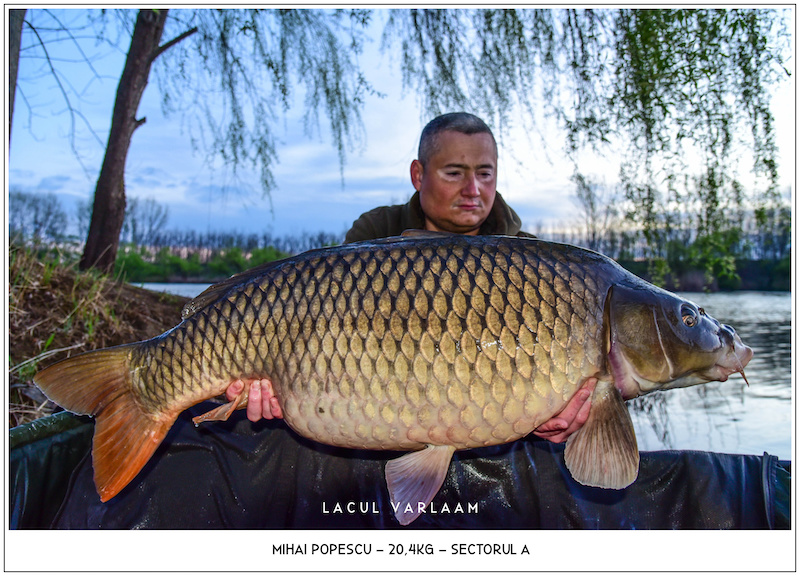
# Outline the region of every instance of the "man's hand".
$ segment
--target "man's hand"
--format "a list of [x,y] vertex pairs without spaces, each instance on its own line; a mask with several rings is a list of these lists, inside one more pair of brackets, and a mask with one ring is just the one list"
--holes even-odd
[[[262,418],[268,419],[279,418],[283,418],[283,414],[277,399],[274,394],[271,381],[268,379],[264,378],[259,380],[254,380],[249,383],[249,387],[246,410],[247,418],[254,423]],[[226,396],[230,402],[234,400],[242,393],[246,384],[241,380],[237,380],[230,385],[226,391]]]
[[560,443],[566,441],[568,437],[582,426],[588,418],[591,405],[590,399],[597,382],[597,378],[589,378],[561,412],[535,429],[533,434],[555,443]]

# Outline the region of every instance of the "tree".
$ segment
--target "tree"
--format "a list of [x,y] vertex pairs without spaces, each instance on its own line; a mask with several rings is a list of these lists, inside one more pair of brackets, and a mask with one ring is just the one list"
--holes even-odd
[[135,130],[147,121],[136,117],[138,108],[147,84],[152,62],[171,45],[159,46],[167,17],[168,10],[145,10],[139,11],[133,32],[124,70],[118,87],[106,152],[96,187],[93,209],[86,243],[80,263],[80,269],[96,267],[107,272],[113,271],[120,235],[124,220],[126,202],[124,184],[125,166],[132,137]]
[[57,242],[63,239],[67,221],[67,215],[55,194],[51,193],[27,193],[12,189],[9,193],[9,233],[12,238],[16,238],[22,241],[29,240],[35,245],[45,242]]
[[8,101],[9,107],[9,144],[10,142],[12,122],[16,92],[16,87],[20,50],[21,37],[25,13],[25,9],[11,9],[9,13],[9,97]]
[[[368,13],[360,10],[194,10],[190,11],[138,10],[125,65],[118,88],[104,161],[98,178],[88,234],[80,268],[97,267],[110,272],[113,267],[125,214],[125,163],[133,134],[146,120],[135,117],[154,62],[169,49],[194,35],[190,46],[175,51],[158,76],[165,111],[182,111],[194,120],[193,127],[200,128],[200,137],[193,133],[194,142],[207,139],[207,150],[211,156],[217,155],[234,171],[251,162],[261,167],[263,189],[268,193],[273,185],[271,170],[277,155],[270,120],[276,119],[276,110],[287,109],[293,101],[295,85],[304,87],[309,131],[323,109],[330,123],[332,135],[342,160],[347,146],[360,137],[356,132],[365,93],[373,92],[354,62],[361,49],[361,32],[369,21]],[[98,37],[105,37],[105,11],[97,21]],[[174,30],[174,39],[159,47],[164,30]],[[124,29],[132,11],[117,11]]]
[[76,205],[75,214],[75,219],[78,238],[86,238],[87,236],[92,214],[92,202],[88,201],[78,201]]
[[151,245],[161,230],[163,230],[168,220],[169,211],[167,207],[159,203],[153,198],[134,198],[128,203],[123,228],[123,236],[127,237],[132,244],[140,246],[147,246]]
[[613,195],[604,186],[592,181],[580,172],[576,171],[572,178],[576,188],[574,200],[582,220],[581,226],[585,236],[585,246],[590,249],[610,255],[611,244],[608,234],[619,224],[616,220],[616,213]]

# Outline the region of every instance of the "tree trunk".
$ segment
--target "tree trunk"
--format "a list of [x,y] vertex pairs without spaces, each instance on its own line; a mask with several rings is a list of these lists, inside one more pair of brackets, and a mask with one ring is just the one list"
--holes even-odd
[[159,53],[159,44],[164,28],[168,11],[143,9],[139,11],[124,69],[118,87],[106,152],[96,187],[90,227],[80,266],[82,270],[94,267],[107,272],[113,271],[117,253],[121,228],[123,224],[126,206],[124,180],[126,160],[133,133],[146,120],[135,118],[144,91],[147,85],[152,62]]
[[8,136],[10,145],[16,86],[20,49],[21,37],[26,9],[11,9],[9,13],[9,99]]

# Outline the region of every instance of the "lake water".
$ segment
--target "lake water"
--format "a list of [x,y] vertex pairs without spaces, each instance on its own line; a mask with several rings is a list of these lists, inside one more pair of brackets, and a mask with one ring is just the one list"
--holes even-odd
[[[760,454],[767,452],[785,460],[792,457],[792,417],[794,412],[792,397],[792,298],[790,292],[735,292],[710,294],[696,293],[681,293],[684,297],[698,304],[719,321],[735,328],[744,342],[754,350],[754,357],[745,370],[750,386],[736,373],[726,382],[715,382],[700,386],[654,393],[629,403],[640,449],[648,451],[665,449],[698,450],[737,454]],[[203,291],[209,284],[161,284],[149,283],[144,288],[192,297]]]

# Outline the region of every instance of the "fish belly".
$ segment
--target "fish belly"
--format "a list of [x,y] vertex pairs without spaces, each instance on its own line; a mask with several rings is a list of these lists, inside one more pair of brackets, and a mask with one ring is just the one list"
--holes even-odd
[[524,393],[520,387],[516,393],[503,383],[493,389],[483,386],[466,386],[455,380],[445,386],[438,383],[425,386],[415,379],[404,383],[394,379],[380,392],[370,393],[367,383],[344,381],[340,392],[318,396],[288,394],[283,397],[282,406],[286,422],[301,435],[326,444],[351,448],[394,450],[416,450],[428,444],[453,446],[460,449],[484,446],[512,441],[529,433],[561,402],[561,398],[546,398]]

